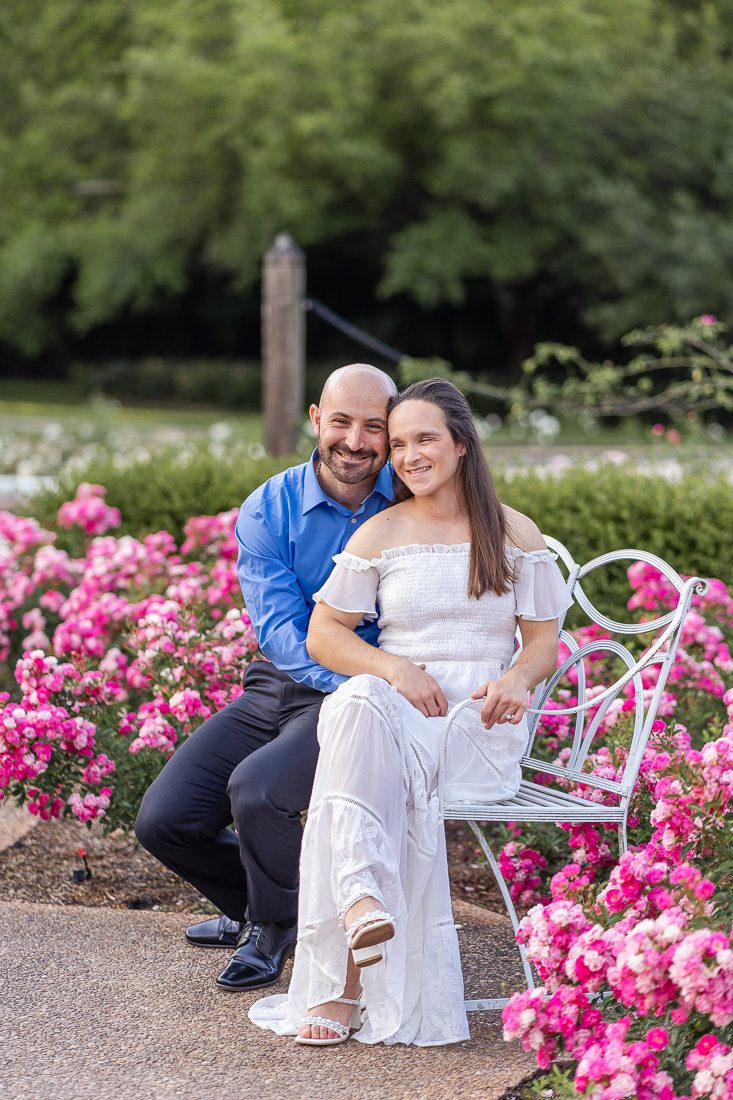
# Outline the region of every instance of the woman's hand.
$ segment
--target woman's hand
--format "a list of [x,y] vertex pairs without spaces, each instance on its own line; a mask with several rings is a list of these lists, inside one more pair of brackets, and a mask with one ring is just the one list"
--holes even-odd
[[519,725],[529,704],[529,689],[523,677],[512,669],[499,679],[483,684],[472,694],[471,699],[478,699],[485,695],[485,701],[481,711],[481,721],[486,729],[491,729],[496,723]]
[[426,665],[417,665],[405,658],[390,656],[394,663],[394,668],[388,677],[388,682],[426,717],[446,716],[448,709],[448,702],[438,682],[425,671]]

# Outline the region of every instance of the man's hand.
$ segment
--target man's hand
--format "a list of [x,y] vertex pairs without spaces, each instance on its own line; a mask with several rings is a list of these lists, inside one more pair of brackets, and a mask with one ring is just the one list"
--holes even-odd
[[498,680],[483,684],[472,694],[471,699],[486,698],[481,710],[481,722],[487,730],[498,723],[519,725],[529,704],[529,690],[524,679],[512,669]]
[[393,657],[394,669],[387,678],[395,689],[401,694],[426,717],[446,716],[448,709],[448,702],[437,681],[425,671],[426,665],[417,665],[405,658]]

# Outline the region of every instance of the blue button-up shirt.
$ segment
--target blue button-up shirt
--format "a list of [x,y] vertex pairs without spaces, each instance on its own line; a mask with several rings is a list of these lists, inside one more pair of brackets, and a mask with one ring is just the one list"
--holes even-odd
[[[314,464],[318,457],[317,450],[308,462],[291,468],[271,478],[251,494],[241,507],[236,526],[238,546],[238,574],[246,607],[262,651],[277,667],[299,681],[325,692],[334,691],[347,677],[329,671],[312,660],[307,652],[305,642],[310,615],[314,606],[312,596],[323,584],[333,569],[332,557],[342,550],[358,526],[392,501],[392,473],[389,464],[379,472],[373,491],[354,513],[325,494],[316,476]],[[379,630],[375,622],[359,624],[357,634],[371,644],[376,644]]]

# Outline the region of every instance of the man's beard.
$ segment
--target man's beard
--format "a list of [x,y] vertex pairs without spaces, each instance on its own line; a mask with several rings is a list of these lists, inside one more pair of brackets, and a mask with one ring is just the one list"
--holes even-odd
[[[337,481],[346,484],[356,484],[375,476],[384,464],[379,458],[377,452],[369,449],[355,452],[344,446],[328,448],[319,441],[318,446],[319,457],[323,465],[327,467]],[[343,455],[364,460],[358,465],[343,461]]]

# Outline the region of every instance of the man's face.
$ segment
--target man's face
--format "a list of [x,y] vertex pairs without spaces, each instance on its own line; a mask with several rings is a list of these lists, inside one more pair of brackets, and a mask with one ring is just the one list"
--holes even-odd
[[340,381],[331,388],[319,406],[312,405],[310,410],[311,420],[317,436],[319,455],[322,463],[338,481],[347,484],[355,484],[376,476],[387,461],[388,452],[386,408],[389,395],[367,374],[358,374]]

